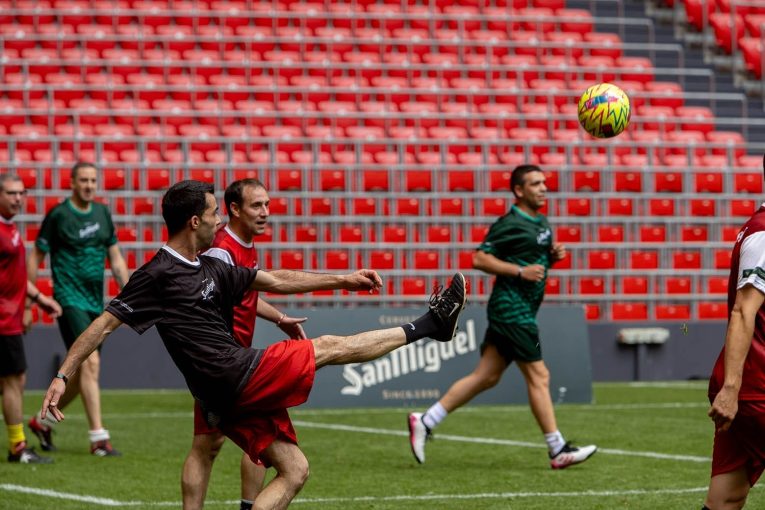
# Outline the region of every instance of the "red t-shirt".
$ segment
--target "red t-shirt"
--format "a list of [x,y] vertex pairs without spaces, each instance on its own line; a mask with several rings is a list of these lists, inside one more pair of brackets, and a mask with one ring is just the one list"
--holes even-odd
[[[232,265],[257,269],[257,255],[253,243],[244,243],[227,225],[217,231],[213,244],[213,247],[206,251],[204,255],[216,257]],[[251,347],[254,333],[257,308],[258,291],[247,291],[240,304],[234,307],[234,339],[244,347]]]
[[23,242],[15,224],[0,216],[0,279],[3,283],[0,287],[0,335],[18,335],[23,333],[23,322],[24,304],[27,290],[27,274],[25,258],[25,250]]
[[[742,228],[738,236],[732,252],[731,269],[728,286],[728,312],[732,310],[735,300],[737,290],[750,284],[765,295],[765,203],[748,221]],[[765,305],[758,310],[755,320],[754,334],[750,348],[744,364],[742,385],[739,394],[739,401],[765,401]],[[724,346],[714,366],[709,386],[709,395],[712,400],[724,383],[724,359],[725,349]]]

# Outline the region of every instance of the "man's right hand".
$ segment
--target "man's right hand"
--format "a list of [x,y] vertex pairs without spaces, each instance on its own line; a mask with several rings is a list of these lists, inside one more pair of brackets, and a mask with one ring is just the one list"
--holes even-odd
[[48,389],[43,402],[41,410],[41,417],[45,418],[49,412],[56,421],[62,421],[64,418],[64,414],[59,410],[57,406],[66,388],[66,384],[61,378],[54,378]]

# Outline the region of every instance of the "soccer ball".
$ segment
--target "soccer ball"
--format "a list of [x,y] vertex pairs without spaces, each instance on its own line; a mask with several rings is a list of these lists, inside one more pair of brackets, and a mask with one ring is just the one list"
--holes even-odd
[[583,129],[591,135],[598,138],[609,138],[614,137],[622,133],[629,123],[631,110],[629,98],[625,92],[615,85],[608,83],[601,83],[588,88],[580,98],[578,105],[578,118]]

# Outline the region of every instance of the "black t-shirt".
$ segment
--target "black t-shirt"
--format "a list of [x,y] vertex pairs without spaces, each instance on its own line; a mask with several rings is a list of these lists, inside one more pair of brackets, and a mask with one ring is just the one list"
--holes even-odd
[[257,269],[233,266],[213,257],[199,256],[195,262],[188,261],[166,245],[146,264],[134,273],[119,295],[110,302],[105,309],[140,334],[155,325],[171,357],[182,373],[191,392],[202,404],[205,409],[220,412],[231,406],[249,379],[262,354],[262,350],[244,348],[232,337],[233,307],[241,301],[244,294],[257,274]]

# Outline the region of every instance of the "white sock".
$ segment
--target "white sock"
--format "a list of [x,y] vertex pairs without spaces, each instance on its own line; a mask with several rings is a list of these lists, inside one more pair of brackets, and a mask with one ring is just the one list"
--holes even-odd
[[558,454],[565,445],[565,441],[562,435],[558,429],[554,433],[544,434],[544,435],[550,454],[554,456]]
[[90,442],[92,443],[105,440],[109,440],[110,436],[108,430],[102,428],[95,430],[90,430],[89,433]]
[[445,419],[448,413],[445,409],[439,402],[435,402],[425,413],[422,418],[423,423],[431,430],[435,428],[439,423]]
[[38,423],[51,428],[55,427],[58,422],[52,417],[52,413],[48,413],[45,419],[41,418],[41,413],[38,411],[35,416]]

